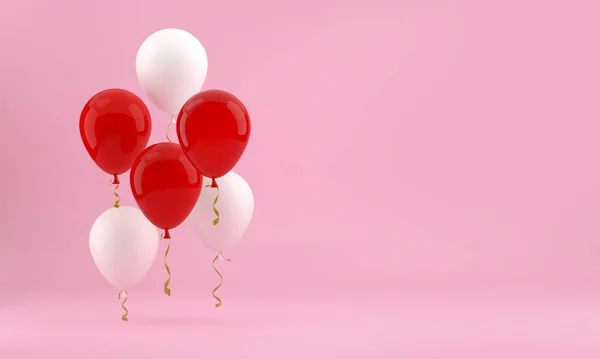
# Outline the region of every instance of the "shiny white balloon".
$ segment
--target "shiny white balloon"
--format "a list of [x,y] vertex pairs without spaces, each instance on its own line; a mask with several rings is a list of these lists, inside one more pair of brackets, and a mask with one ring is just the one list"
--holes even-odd
[[[229,249],[239,242],[251,221],[254,209],[254,199],[252,191],[247,182],[239,175],[231,171],[225,175],[217,179],[219,190],[219,199],[216,206],[220,214],[219,224],[213,225],[213,219],[215,215],[213,211],[213,202],[216,195],[216,188],[204,188],[198,201],[187,220],[198,238],[205,246],[217,252]],[[211,179],[204,178],[204,183],[211,183]]]
[[148,37],[142,44],[138,51],[136,59],[136,69],[138,80],[149,99],[161,110],[171,115],[177,115],[185,102],[193,95],[200,91],[206,78],[208,62],[207,55],[203,46],[198,39],[191,34],[181,29],[170,28],[158,31]]
[[132,207],[122,206],[118,208],[112,208],[106,211],[97,218],[90,231],[89,240],[90,252],[95,263],[101,273],[113,286],[123,289],[136,284],[144,278],[154,261],[159,245],[159,237],[155,226],[150,223],[139,209]]

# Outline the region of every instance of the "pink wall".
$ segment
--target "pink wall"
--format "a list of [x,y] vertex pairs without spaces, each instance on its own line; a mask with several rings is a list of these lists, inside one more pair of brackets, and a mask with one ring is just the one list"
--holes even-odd
[[[106,288],[89,255],[87,234],[95,218],[113,203],[107,177],[91,162],[78,136],[78,115],[85,101],[98,90],[121,86],[143,96],[135,76],[135,54],[144,37],[163,27],[180,27],[193,33],[204,43],[210,60],[206,88],[219,87],[238,95],[252,112],[253,132],[249,148],[236,169],[254,188],[257,214],[245,240],[230,254],[235,261],[227,265],[228,290],[252,295],[264,292],[309,294],[314,290],[358,290],[366,287],[437,286],[534,286],[556,288],[600,286],[600,140],[600,51],[598,47],[600,1],[532,0],[297,1],[157,1],[3,0],[0,4],[1,183],[0,280],[25,292],[43,288]],[[208,264],[212,254],[196,241],[186,226],[174,231],[171,261],[173,290],[207,290],[215,280]],[[165,276],[159,259],[143,285],[158,291]],[[152,107],[155,123],[152,142],[163,140],[167,119]],[[124,204],[134,205],[128,186],[123,187]]]

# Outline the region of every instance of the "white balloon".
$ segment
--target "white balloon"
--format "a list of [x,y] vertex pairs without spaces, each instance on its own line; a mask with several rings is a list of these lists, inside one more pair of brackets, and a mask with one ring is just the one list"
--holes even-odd
[[[252,191],[247,182],[239,175],[232,171],[217,179],[219,190],[219,198],[216,207],[220,214],[219,223],[213,226],[213,220],[216,216],[213,211],[213,204],[216,194],[216,188],[203,188],[199,199],[187,220],[190,224],[195,234],[205,246],[215,251],[219,252],[232,247],[241,239],[251,220],[254,209],[254,199]],[[205,178],[203,183],[210,183],[211,179]]]
[[200,91],[206,78],[208,62],[207,55],[203,46],[198,39],[191,34],[183,30],[172,28],[158,31],[148,37],[142,44],[138,51],[136,59],[136,69],[138,80],[149,99],[161,110],[171,115],[177,115],[185,102],[192,96]]
[[138,283],[144,278],[154,261],[159,245],[159,237],[156,227],[148,221],[140,210],[134,207],[122,206],[118,208],[112,208],[106,211],[97,218],[90,231],[89,240],[90,249],[93,260],[101,273],[113,286],[124,289]]

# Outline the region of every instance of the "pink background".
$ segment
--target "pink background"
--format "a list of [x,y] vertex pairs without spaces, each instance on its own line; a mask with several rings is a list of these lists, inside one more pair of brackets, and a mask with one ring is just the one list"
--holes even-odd
[[[593,0],[423,0],[215,1],[181,0],[161,1],[1,0],[0,5],[1,182],[0,251],[0,358],[23,358],[221,358],[597,358],[600,353],[600,171],[597,164],[600,126],[600,52],[598,48],[600,2]],[[102,89],[121,86],[144,97],[135,75],[135,53],[145,37],[163,27],[180,27],[197,35],[207,50],[210,64],[205,88],[222,88],[239,96],[252,113],[253,133],[247,151],[235,170],[251,184],[256,198],[255,218],[242,243],[228,254],[234,262],[220,264],[225,279],[222,308],[214,309],[210,292],[218,281],[209,264],[213,254],[199,244],[186,225],[174,230],[169,263],[173,273],[171,299],[161,294],[165,274],[160,255],[145,281],[130,291],[130,322],[123,324],[116,294],[96,270],[88,250],[88,232],[95,218],[113,204],[107,176],[95,166],[85,151],[78,133],[79,112],[87,99]],[[154,119],[152,142],[162,141],[168,118],[152,107]],[[126,184],[121,191],[125,205],[135,205]]]

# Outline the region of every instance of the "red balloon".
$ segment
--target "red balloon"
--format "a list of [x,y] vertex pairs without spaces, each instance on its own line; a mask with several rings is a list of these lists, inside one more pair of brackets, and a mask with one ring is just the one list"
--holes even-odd
[[121,89],[109,89],[98,93],[87,102],[81,113],[79,126],[81,136],[87,151],[96,164],[105,172],[114,176],[114,180],[118,183],[117,175],[124,173],[130,169],[135,159],[146,146],[149,140],[152,126],[150,113],[147,107],[141,99],[131,92]]
[[177,125],[177,133],[179,142],[187,156],[195,167],[205,176],[213,179],[213,187],[216,186],[214,179],[224,175],[233,169],[245,150],[248,142],[251,130],[251,124],[249,114],[241,101],[230,93],[220,90],[205,90],[191,97],[183,106],[178,116]]
[[165,230],[165,238],[170,238],[168,230],[179,226],[190,214],[200,195],[202,188],[202,176],[186,157],[180,145],[173,143],[162,142],[152,145],[143,151],[134,162],[130,174],[130,184],[133,195],[140,209],[148,219],[152,223],[157,227]]

